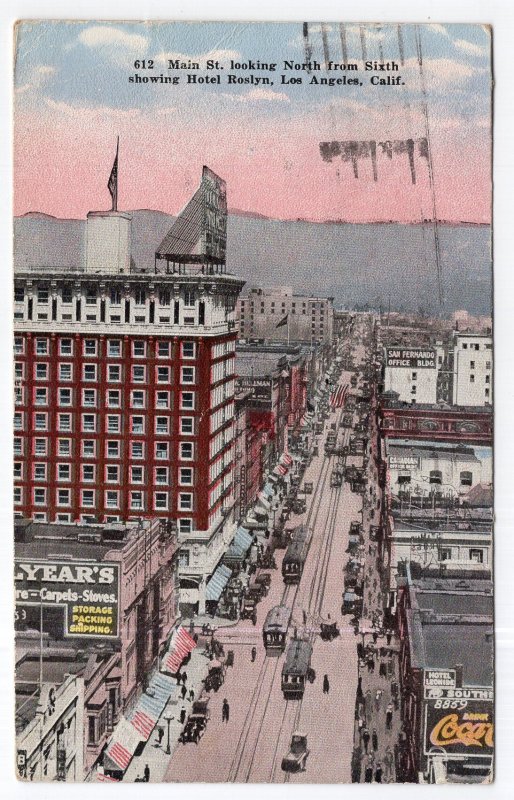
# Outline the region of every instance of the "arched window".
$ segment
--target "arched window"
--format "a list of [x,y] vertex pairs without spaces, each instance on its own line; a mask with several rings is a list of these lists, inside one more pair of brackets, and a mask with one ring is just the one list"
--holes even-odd
[[473,479],[472,472],[470,471],[461,471],[460,476],[460,485],[466,487],[472,486]]
[[430,470],[429,483],[432,484],[437,485],[441,485],[442,483],[442,472],[439,470],[432,470],[431,472]]

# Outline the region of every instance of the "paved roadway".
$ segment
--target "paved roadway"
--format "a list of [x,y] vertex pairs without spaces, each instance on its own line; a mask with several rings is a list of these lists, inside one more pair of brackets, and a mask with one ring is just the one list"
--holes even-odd
[[[356,639],[347,617],[340,615],[343,586],[343,567],[348,557],[346,552],[350,522],[361,519],[362,497],[353,493],[345,482],[341,489],[330,489],[330,473],[338,457],[324,458],[323,444],[331,423],[340,420],[343,411],[329,413],[323,436],[318,438],[320,456],[311,460],[302,480],[314,482],[314,493],[308,497],[307,513],[290,519],[292,523],[306,522],[312,528],[312,540],[299,587],[284,587],[280,569],[284,551],[276,551],[278,570],[272,572],[272,584],[268,596],[259,603],[257,625],[245,620],[230,628],[218,629],[217,636],[235,655],[234,668],[228,670],[224,685],[210,700],[211,717],[205,734],[198,744],[179,745],[172,756],[165,777],[165,781],[333,783],[349,782],[353,740],[357,671]],[[313,638],[312,666],[317,674],[313,684],[308,683],[302,701],[285,701],[279,684],[284,657],[276,658],[266,657],[262,639],[262,628],[268,610],[283,599],[293,606],[292,635],[294,627]],[[307,733],[310,752],[306,771],[291,775],[281,771],[281,759],[287,752],[293,729]],[[339,625],[342,635],[332,642],[324,642],[313,631],[321,617],[326,619],[329,614]],[[230,705],[230,718],[227,724],[221,722],[221,708],[224,697]],[[325,695],[322,688],[324,674],[328,675],[331,690]],[[251,662],[251,646],[256,646],[258,654],[255,663]],[[339,382],[349,383],[350,373],[343,372]],[[351,431],[346,429],[344,435],[347,444]],[[364,348],[359,348],[357,362],[362,357]]]

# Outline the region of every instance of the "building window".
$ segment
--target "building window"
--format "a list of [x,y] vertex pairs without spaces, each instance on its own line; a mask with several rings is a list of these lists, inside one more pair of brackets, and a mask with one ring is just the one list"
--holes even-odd
[[192,341],[184,341],[181,346],[182,356],[183,359],[194,359],[196,356],[196,343]]
[[46,406],[48,403],[48,390],[45,388],[36,388],[35,393],[35,405],[40,406]]
[[487,388],[485,390],[485,397],[488,398],[490,397],[490,390],[491,389]]
[[46,488],[34,488],[33,493],[34,505],[41,506],[46,504]]
[[82,465],[82,482],[94,482],[95,478],[95,465]]
[[170,306],[171,302],[171,294],[169,290],[161,290],[159,293],[159,304],[162,306]]
[[470,369],[475,369],[475,361],[471,360],[473,361],[470,361]]
[[194,434],[194,417],[180,417],[180,430],[181,434],[190,435]]
[[135,302],[136,305],[145,305],[146,299],[146,293],[144,288],[138,287],[137,287],[134,292]]
[[130,466],[130,482],[134,484],[134,483],[138,484],[143,483],[144,479],[144,471],[142,466]]
[[121,419],[120,415],[113,415],[109,414],[107,417],[107,433],[119,433],[121,429]]
[[82,393],[82,405],[85,407],[96,407],[96,389],[84,389]]
[[63,432],[72,432],[72,415],[65,413],[58,413],[58,431]]
[[460,485],[463,486],[472,486],[473,480],[472,472],[470,471],[461,471],[460,476]]
[[122,345],[120,340],[108,340],[107,346],[108,352],[108,357],[121,357],[122,353]]
[[193,495],[189,493],[179,493],[179,509],[184,511],[188,511],[192,510],[193,500]]
[[403,486],[411,483],[411,476],[410,474],[408,475],[399,475],[398,478],[398,485]]
[[[48,431],[48,415],[45,413],[36,413],[34,416],[34,426],[36,430],[43,431]],[[68,414],[63,416],[69,416]],[[61,430],[60,426],[58,430]]]
[[95,457],[96,453],[96,444],[94,440],[82,440],[82,453],[83,457]]
[[60,355],[73,355],[73,344],[72,339],[66,338],[62,338],[64,339],[60,339],[59,345],[59,349]]
[[95,490],[81,490],[81,503],[82,507],[93,507],[95,503]]
[[181,367],[181,383],[186,384],[195,382],[195,367]]
[[34,442],[34,453],[36,456],[47,455],[47,440],[44,438],[36,438]]
[[159,366],[156,371],[157,383],[164,383],[169,384],[171,378],[170,367],[163,367]]
[[431,484],[438,485],[442,485],[442,472],[439,470],[431,470],[429,476],[429,483]]
[[170,342],[166,341],[158,341],[157,344],[157,356],[160,358],[170,358]]
[[116,440],[108,440],[106,444],[106,454],[107,458],[119,458],[120,452],[120,442]]
[[71,456],[71,439],[58,439],[58,456]]
[[169,471],[167,467],[155,467],[155,480],[156,484],[164,485],[168,485],[169,481]]
[[20,462],[14,462],[13,469],[13,475],[14,479],[21,479],[22,477],[22,463]]
[[156,434],[169,434],[169,417],[164,417],[156,416],[155,430]]
[[34,466],[34,480],[39,481],[46,482],[47,476],[47,464],[35,463]]
[[145,408],[145,392],[140,390],[133,390],[131,393],[131,406],[135,408]]
[[107,483],[119,483],[119,467],[116,465],[107,465],[105,474]]
[[23,412],[16,412],[14,413],[13,422],[13,426],[15,430],[21,430],[23,427]]
[[417,372],[412,372],[412,381],[416,381],[417,379]]
[[115,382],[117,383],[121,381],[121,365],[108,365],[108,382]]
[[22,503],[22,491],[20,487],[14,487],[13,492],[13,496],[14,504],[18,505]]
[[136,434],[144,434],[144,416],[131,416],[130,421],[131,419],[131,433]]
[[475,376],[474,374],[470,374],[470,383],[474,383],[475,381]]
[[72,364],[59,364],[59,380],[64,382],[65,381],[72,381]]
[[94,364],[84,364],[83,367],[83,380],[89,382],[93,382],[97,380],[97,366]]
[[452,556],[452,552],[451,548],[443,547],[440,550],[440,560],[443,561],[447,561],[451,560]]
[[97,299],[97,294],[95,286],[87,286],[85,293],[86,297],[86,301],[85,301],[87,305],[96,305]]
[[23,354],[24,352],[24,341],[23,337],[18,336],[14,338],[14,354]]
[[71,304],[73,300],[73,293],[72,286],[68,284],[62,285],[61,298],[63,304]]
[[185,290],[184,295],[184,306],[187,308],[193,308],[195,305],[196,297],[195,299],[195,294],[193,291],[189,290]]
[[144,444],[141,442],[132,442],[130,447],[131,449],[131,458],[135,459],[139,459],[144,457]]
[[[178,564],[180,568],[189,567],[189,550],[180,550],[178,556]],[[191,526],[191,519],[179,519],[179,532],[183,534],[190,533],[192,529]]]
[[168,492],[154,492],[154,510],[168,510]]
[[13,446],[14,454],[17,455],[21,455],[23,450],[22,440],[19,436],[14,438]]
[[24,302],[25,296],[25,291],[24,286],[16,285],[14,289],[14,301],[17,302]]
[[71,493],[69,489],[59,489],[57,492],[57,506],[69,506],[71,501]]
[[86,339],[84,342],[84,355],[91,356],[97,356],[97,341],[93,339]]
[[92,414],[82,414],[82,431],[87,432],[96,432],[96,415]]
[[159,443],[161,442],[155,444],[155,456],[156,460],[167,460],[169,457],[169,445],[166,443]]
[[486,375],[485,378],[485,383],[488,384],[490,383],[490,375]]
[[121,395],[120,390],[107,390],[107,406],[110,408],[119,408],[121,404]]
[[37,303],[44,304],[48,303],[49,297],[49,292],[48,287],[41,285],[37,287]]
[[146,368],[143,366],[132,366],[132,382],[137,383],[144,383],[146,380]]
[[44,363],[39,363],[35,365],[35,379],[44,381],[48,380],[48,364]]
[[68,464],[57,464],[57,479],[60,481],[69,482],[71,477],[71,466]]
[[121,291],[120,289],[116,287],[112,287],[110,291],[110,301],[111,305],[121,305],[122,295],[121,296]]
[[146,345],[145,341],[135,340],[132,344],[133,357],[146,357]]
[[170,393],[167,391],[156,391],[155,407],[157,408],[170,409]]
[[105,491],[105,504],[107,508],[113,508],[117,509],[119,506],[119,492],[115,490]]
[[143,492],[139,491],[130,491],[130,510],[144,510],[144,501],[143,496],[144,498]]
[[490,368],[491,370],[491,361],[486,361],[485,368],[489,370]]
[[179,481],[180,485],[185,485],[189,486],[193,484],[193,469],[189,467],[181,467],[179,470]]
[[195,392],[182,392],[180,398],[180,408],[185,410],[190,409],[194,409],[195,405]]
[[182,442],[180,445],[180,458],[184,460],[189,460],[193,459],[193,454],[194,450],[193,447],[193,443],[189,442]]
[[[191,518],[182,518],[178,520],[179,526],[179,532],[182,534],[187,534],[192,532],[193,526],[193,522]],[[179,551],[179,564],[180,562],[180,557],[183,552],[187,555],[187,562],[186,567],[189,563],[189,555],[188,551]]]
[[470,549],[469,553],[469,557],[470,561],[475,563],[482,564],[483,562],[483,550],[481,549]]

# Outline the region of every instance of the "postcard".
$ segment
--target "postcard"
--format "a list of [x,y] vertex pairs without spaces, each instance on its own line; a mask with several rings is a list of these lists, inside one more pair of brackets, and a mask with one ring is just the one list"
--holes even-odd
[[491,28],[476,24],[137,22],[21,20],[15,27],[14,112],[14,530],[16,777],[25,782],[272,783],[490,783],[493,779],[494,739],[493,620],[493,375],[491,216]]

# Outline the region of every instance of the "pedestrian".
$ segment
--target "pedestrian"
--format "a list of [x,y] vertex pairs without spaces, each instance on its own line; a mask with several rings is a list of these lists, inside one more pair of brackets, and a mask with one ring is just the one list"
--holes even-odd
[[324,694],[328,694],[329,692],[329,682],[328,675],[326,674],[324,675],[323,684],[323,692]]
[[223,700],[222,709],[222,722],[227,722],[228,724],[229,718],[229,712],[230,714],[229,704],[226,698]]
[[359,675],[356,695],[357,699],[361,699],[363,697],[362,682],[362,677],[363,676]]
[[374,752],[378,752],[378,735],[376,729],[373,729],[372,735],[371,740],[372,738],[372,747]]
[[386,709],[386,726],[388,730],[392,729],[393,707],[391,703],[389,703]]
[[185,671],[182,674],[182,683],[185,685],[187,681],[187,675]]
[[389,629],[386,634],[386,640],[388,645],[392,644],[391,643],[392,635],[392,631]]
[[303,625],[305,626],[307,622],[307,615],[305,609],[302,611],[303,621]]
[[382,690],[378,689],[375,696],[375,710],[378,712],[380,709],[381,704]]
[[363,728],[361,733],[362,739],[363,744],[365,749],[365,752],[368,753],[368,749],[370,738],[370,734],[368,729],[367,728]]
[[164,736],[164,729],[162,726],[158,726],[157,728],[158,740],[158,745],[160,745]]
[[373,642],[376,643],[378,638],[378,632],[376,631],[374,631],[372,635],[373,639]]
[[181,690],[181,696],[182,700],[184,700],[186,696],[187,692],[187,687],[183,683]]
[[382,781],[382,767],[380,763],[379,762],[376,766],[375,773],[375,782],[377,783],[381,783]]
[[178,672],[176,678],[177,686],[180,686],[181,682],[181,677],[182,677],[180,672]]
[[254,645],[251,650],[251,662],[254,663],[256,659],[257,651],[256,647]]
[[195,693],[193,688],[191,688],[189,692],[189,701],[192,702],[193,702],[195,697]]
[[387,667],[386,662],[381,660],[380,665],[379,671],[379,675],[382,677],[386,677],[387,675]]
[[372,673],[373,675],[375,666],[374,659],[373,655],[372,655],[368,657],[368,672]]
[[149,764],[146,764],[144,770],[144,780],[145,782],[149,782],[150,778],[150,769],[148,765]]
[[372,766],[367,765],[365,771],[365,782],[368,783],[372,783],[373,777],[373,770]]
[[388,780],[392,777],[393,771],[394,757],[391,749],[389,745],[388,745],[385,752],[384,757],[384,762],[386,777]]
[[185,721],[186,717],[186,710],[184,706],[182,706],[180,713],[180,723],[183,725]]

